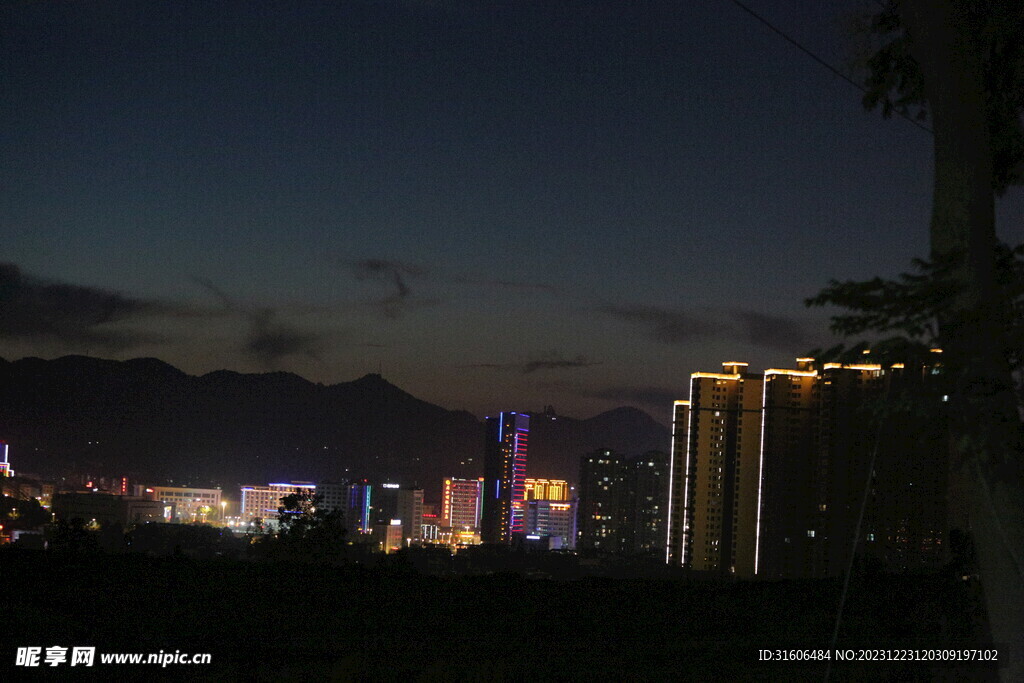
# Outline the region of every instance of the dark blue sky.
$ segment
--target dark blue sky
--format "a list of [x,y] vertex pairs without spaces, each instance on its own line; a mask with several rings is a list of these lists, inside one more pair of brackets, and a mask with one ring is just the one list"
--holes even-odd
[[[476,412],[554,404],[560,412],[585,416],[616,405],[635,404],[667,420],[669,398],[684,392],[689,372],[737,359],[765,368],[831,342],[823,311],[803,309],[802,301],[830,280],[895,274],[927,251],[932,141],[917,127],[862,111],[859,93],[728,2],[587,2],[366,1],[288,2],[12,2],[0,9],[0,229],[4,283],[19,296],[0,322],[0,356],[88,354],[118,358],[155,355],[189,371],[286,369],[323,383],[349,380],[382,367],[385,377],[423,399]],[[779,3],[751,0],[750,5],[832,63],[846,67],[855,53],[849,2]],[[1000,237],[1024,242],[1024,203],[1015,190],[1000,202]]]

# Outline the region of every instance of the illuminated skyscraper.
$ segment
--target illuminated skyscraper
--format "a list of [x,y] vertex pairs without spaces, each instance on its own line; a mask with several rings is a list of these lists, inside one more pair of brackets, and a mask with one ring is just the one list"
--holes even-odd
[[8,445],[5,441],[0,441],[0,476],[5,477],[12,477],[14,474],[10,467],[8,459]]
[[885,422],[873,419],[880,404],[906,390],[925,397],[934,366],[823,363],[815,366],[812,358],[800,358],[795,369],[767,369],[763,375],[746,372],[745,364],[726,364],[724,373],[693,373],[690,401],[676,401],[674,413],[667,562],[698,570],[779,578],[837,576],[848,566],[862,504],[864,508],[856,552],[893,571],[935,569],[946,558],[946,443],[942,419],[920,415],[890,399]]
[[673,407],[671,448],[669,472],[669,492],[666,551],[666,563],[677,566],[681,565],[684,552],[684,544],[689,535],[684,532],[687,519],[686,510],[686,499],[689,489],[689,477],[686,467],[689,438],[689,400],[676,400]]
[[441,526],[455,528],[461,530],[470,530],[479,529],[481,517],[483,486],[484,478],[468,479],[446,478],[443,485],[442,496]]
[[513,534],[523,533],[524,527],[525,484],[529,429],[529,414],[503,411],[498,417],[487,417],[486,422],[483,505],[481,525],[481,536],[484,543],[509,543]]
[[[691,375],[689,402],[676,402],[671,478],[669,542],[668,554],[670,561],[692,569],[748,577],[755,575],[760,485],[760,442],[763,375],[747,372],[747,363],[725,362],[721,373],[698,372]],[[680,464],[680,442],[684,439],[687,446]],[[679,419],[686,419],[685,433]]]

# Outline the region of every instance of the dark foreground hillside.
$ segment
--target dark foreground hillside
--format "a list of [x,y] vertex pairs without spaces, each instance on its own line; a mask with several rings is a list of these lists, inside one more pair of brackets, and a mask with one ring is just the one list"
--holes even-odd
[[[201,680],[738,680],[823,680],[823,665],[758,663],[758,650],[780,648],[827,649],[839,585],[832,581],[728,583],[594,579],[574,581],[529,580],[512,574],[443,578],[416,575],[397,567],[371,570],[339,569],[299,565],[117,555],[60,556],[28,551],[2,551],[0,557],[8,627],[2,655],[5,667],[14,663],[17,646],[97,646],[97,652],[211,652],[214,660],[209,666],[98,665],[89,671],[94,676],[121,680],[168,677]],[[874,576],[853,585],[841,645],[847,647],[918,648],[981,642],[973,584],[937,577]],[[991,672],[977,667],[954,669],[921,664],[871,663],[833,665],[832,680],[991,680]],[[19,678],[29,672],[53,679],[73,672],[65,665],[60,669],[17,669]]]

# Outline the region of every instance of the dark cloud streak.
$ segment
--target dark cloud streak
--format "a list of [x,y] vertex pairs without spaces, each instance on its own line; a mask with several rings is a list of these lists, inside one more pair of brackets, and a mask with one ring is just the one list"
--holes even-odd
[[265,306],[252,308],[241,304],[209,280],[195,277],[194,281],[219,299],[226,311],[242,317],[248,325],[242,349],[267,369],[276,369],[284,358],[291,356],[304,355],[318,360],[320,350],[325,340],[324,334],[302,330],[292,324],[278,320],[278,310]]
[[635,323],[648,328],[653,338],[658,341],[671,344],[687,343],[700,338],[721,334],[728,331],[728,327],[708,316],[701,316],[686,312],[674,311],[646,305],[637,305],[633,306],[605,306],[601,311],[624,321]]
[[534,360],[523,363],[510,363],[506,364],[496,363],[481,363],[462,365],[457,367],[472,369],[490,369],[519,372],[523,374],[530,374],[538,371],[576,369],[586,368],[602,364],[598,361],[594,361],[582,355],[578,355],[571,359],[566,359],[559,354],[554,353],[542,359]]
[[51,281],[26,274],[14,263],[0,263],[0,338],[15,339],[50,340],[73,346],[94,346],[110,351],[119,351],[160,340],[153,335],[125,329],[112,329],[108,326],[148,317],[193,315],[187,308],[164,302],[133,297],[102,289]]
[[352,261],[342,261],[343,265],[359,280],[374,280],[384,282],[394,286],[394,292],[388,296],[372,303],[385,317],[397,318],[413,309],[436,304],[435,300],[424,299],[415,295],[409,284],[409,279],[420,279],[426,277],[427,271],[417,265],[401,261],[382,259],[363,259]]
[[708,338],[717,338],[728,341],[740,341],[758,346],[799,353],[821,335],[804,321],[790,317],[763,313],[749,310],[735,309],[726,314],[706,310],[697,312],[664,309],[658,307],[642,305],[628,306],[609,306],[601,308],[604,313],[646,329],[654,340],[669,344],[685,344]]

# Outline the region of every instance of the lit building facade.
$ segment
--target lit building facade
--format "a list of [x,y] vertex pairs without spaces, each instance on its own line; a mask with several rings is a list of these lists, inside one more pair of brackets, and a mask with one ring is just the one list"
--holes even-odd
[[[760,485],[760,442],[764,375],[747,372],[747,363],[727,362],[720,373],[699,372],[691,374],[689,402],[676,402],[672,451],[670,509],[669,544],[668,555],[683,566],[696,570],[748,577],[755,575]],[[685,437],[685,454],[678,464],[680,443]],[[680,417],[686,420],[684,437]]]
[[525,486],[529,432],[529,414],[515,412],[503,412],[497,417],[487,417],[486,430],[483,505],[481,523],[481,538],[486,543],[510,543],[513,535],[522,533],[524,529],[524,518]]
[[398,517],[401,521],[402,534],[406,545],[419,544],[423,539],[422,532],[424,507],[423,502],[423,489],[416,487],[398,489]]
[[892,417],[878,424],[871,412],[888,396],[910,388],[920,396],[935,367],[923,364],[909,370],[902,365],[815,363],[813,358],[800,358],[795,369],[768,369],[762,374],[747,373],[744,364],[726,364],[724,373],[693,373],[690,400],[675,402],[670,475],[670,503],[666,555],[667,562],[698,570],[773,578],[840,576],[847,568],[862,502],[866,500],[857,553],[891,571],[929,570],[941,566],[946,557],[947,481],[945,430],[941,420],[890,406]]
[[0,441],[0,477],[11,477],[15,475],[10,466],[8,458],[9,452],[9,446],[5,441]]
[[274,483],[264,486],[247,486],[241,487],[240,516],[243,522],[247,524],[256,519],[262,519],[265,523],[276,521],[282,498],[295,493],[314,495],[316,491],[316,485],[308,482],[293,482],[289,483]]
[[481,521],[483,488],[484,478],[475,479],[446,478],[443,483],[442,494],[440,526],[464,530],[472,530],[479,529]]
[[525,481],[525,500],[540,500],[563,501],[569,499],[569,489],[568,482],[564,480],[555,480],[527,478]]
[[372,532],[372,538],[379,550],[387,554],[400,550],[404,546],[403,529],[401,521],[396,519],[386,524],[374,524]]
[[669,475],[669,498],[667,519],[666,562],[671,565],[681,566],[683,561],[685,542],[689,535],[685,525],[688,520],[686,505],[689,492],[690,476],[687,470],[687,457],[689,442],[689,400],[677,400],[673,404]]
[[153,500],[161,501],[166,505],[173,506],[173,519],[183,522],[204,522],[218,520],[222,518],[221,495],[221,489],[206,489],[182,487],[154,486],[146,489],[146,495]]
[[549,547],[553,549],[572,549],[576,548],[577,530],[576,501],[536,500],[528,500],[526,504],[525,533],[528,536],[537,536],[549,538]]

